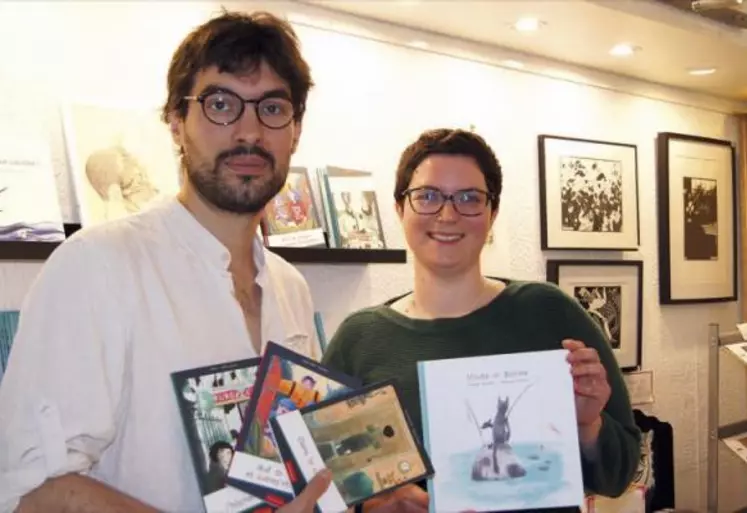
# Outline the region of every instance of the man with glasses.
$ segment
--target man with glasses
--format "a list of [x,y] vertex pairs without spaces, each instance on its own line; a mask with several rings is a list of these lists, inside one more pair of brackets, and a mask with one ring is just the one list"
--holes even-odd
[[[224,14],[193,30],[175,52],[168,73],[168,96],[163,111],[182,159],[183,184],[177,197],[132,216],[82,230],[62,244],[49,259],[27,296],[0,396],[0,511],[30,512],[196,512],[204,509],[170,379],[173,371],[259,356],[269,340],[318,359],[310,292],[299,271],[264,247],[257,231],[263,208],[283,187],[301,132],[308,91],[313,86],[308,65],[300,54],[295,34],[285,22],[266,13]],[[309,511],[328,485],[329,475],[321,473],[295,501],[280,510],[287,513]]]

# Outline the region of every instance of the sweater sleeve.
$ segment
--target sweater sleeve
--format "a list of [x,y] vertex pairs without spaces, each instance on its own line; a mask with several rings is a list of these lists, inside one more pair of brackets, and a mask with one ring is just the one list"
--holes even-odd
[[351,347],[355,342],[357,330],[350,317],[347,317],[340,325],[331,338],[323,355],[322,362],[324,366],[348,375],[354,375],[351,366],[350,357]]
[[602,331],[580,304],[561,290],[556,288],[557,306],[556,312],[560,314],[559,325],[561,339],[570,338],[581,341],[598,351],[600,359],[606,370],[611,392],[611,396],[601,415],[602,425],[597,443],[596,457],[591,460],[582,456],[582,468],[585,486],[588,492],[604,496],[615,497],[619,496],[627,489],[633,478],[639,462],[641,433],[635,422],[631,404],[623,376],[612,350]]

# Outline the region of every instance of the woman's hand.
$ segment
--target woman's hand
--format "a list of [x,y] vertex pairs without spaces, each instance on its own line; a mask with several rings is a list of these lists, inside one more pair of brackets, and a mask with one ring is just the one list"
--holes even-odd
[[363,513],[427,513],[429,501],[427,492],[412,483],[401,487],[389,493],[378,496],[365,502],[363,509]]
[[601,426],[601,412],[606,405],[611,395],[611,389],[607,379],[607,374],[596,350],[588,347],[581,341],[567,339],[562,342],[563,347],[569,351],[567,359],[570,365],[574,384],[577,421],[582,444],[587,445],[595,445]]

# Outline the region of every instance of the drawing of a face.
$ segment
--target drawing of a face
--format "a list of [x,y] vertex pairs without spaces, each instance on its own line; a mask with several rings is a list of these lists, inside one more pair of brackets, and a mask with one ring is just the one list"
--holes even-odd
[[229,467],[233,454],[233,449],[222,449],[218,451],[218,461],[222,468],[223,468],[227,471]]

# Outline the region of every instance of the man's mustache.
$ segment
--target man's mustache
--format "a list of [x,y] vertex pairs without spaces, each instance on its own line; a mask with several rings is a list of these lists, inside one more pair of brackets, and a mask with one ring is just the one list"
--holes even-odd
[[249,156],[253,155],[262,158],[274,169],[275,165],[275,160],[273,155],[260,146],[255,145],[253,146],[239,146],[229,150],[220,153],[217,157],[216,161],[220,163],[232,157],[243,156]]

